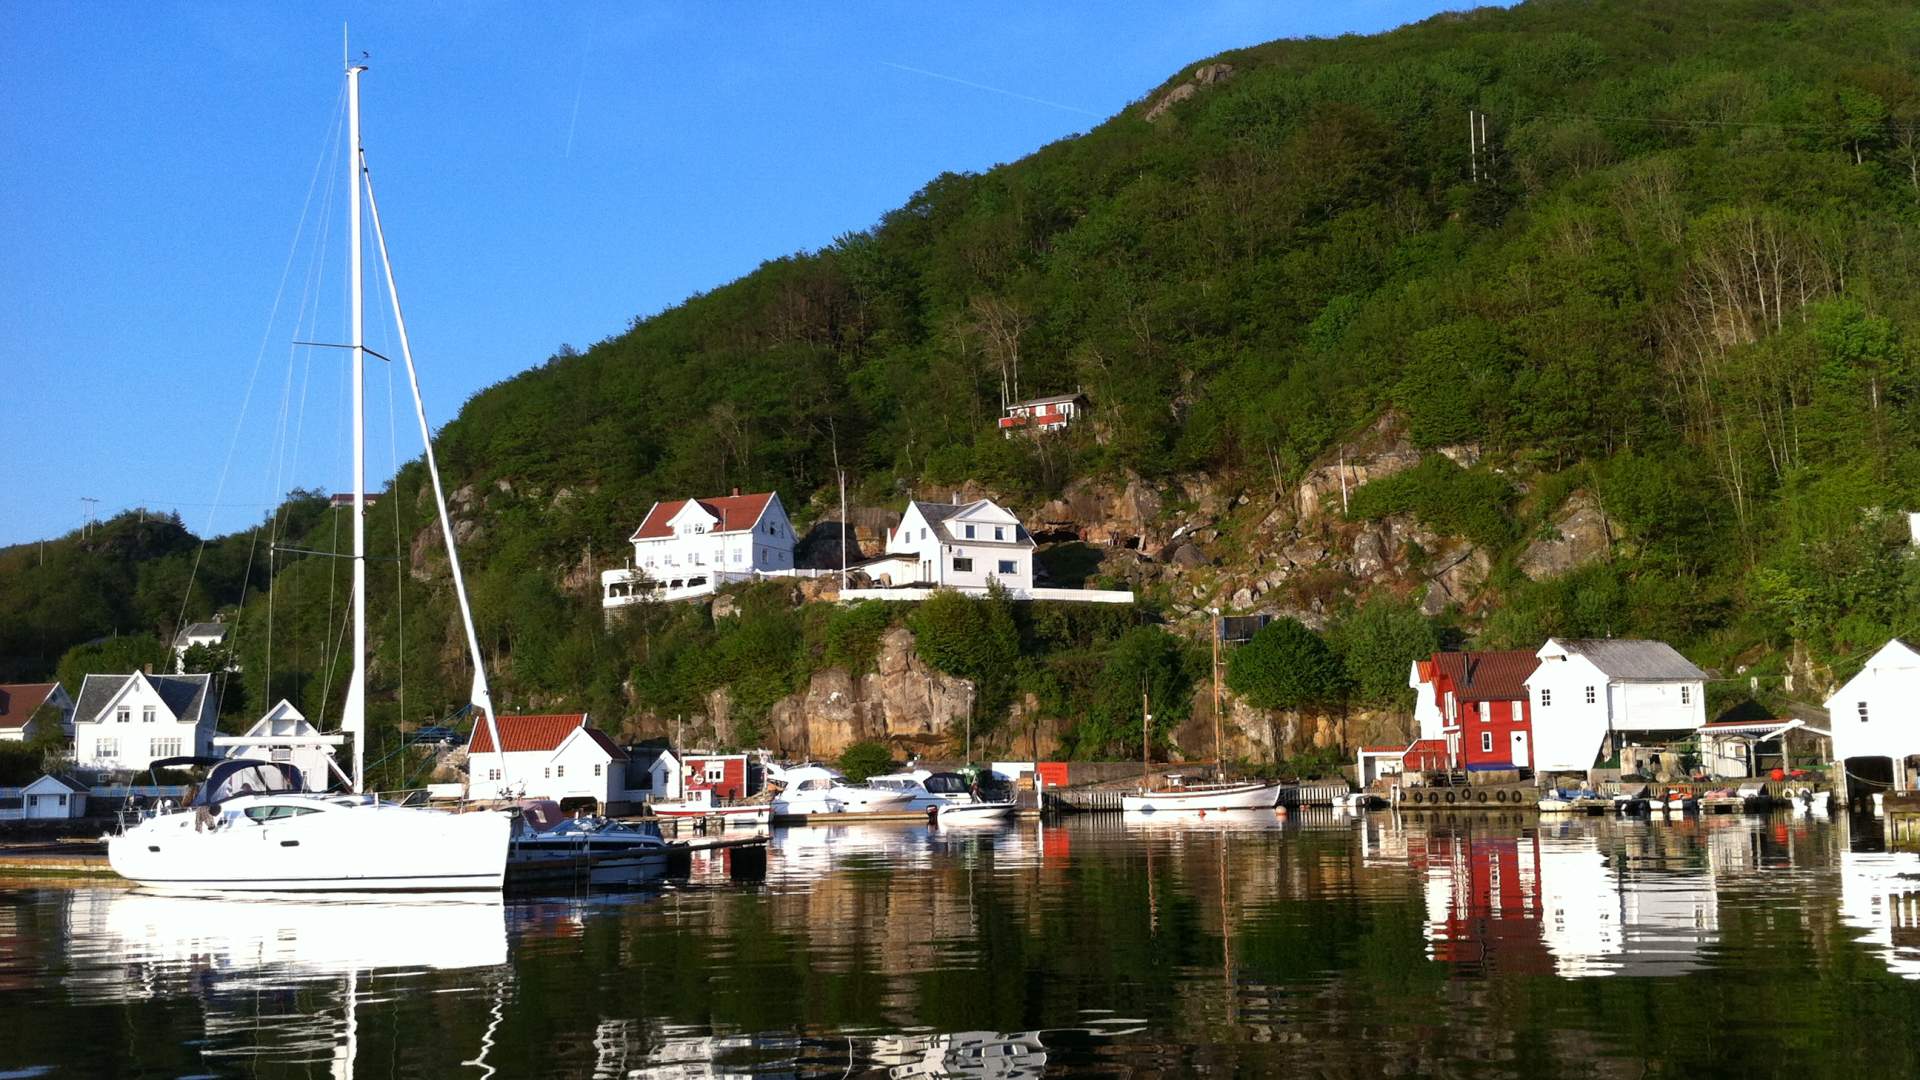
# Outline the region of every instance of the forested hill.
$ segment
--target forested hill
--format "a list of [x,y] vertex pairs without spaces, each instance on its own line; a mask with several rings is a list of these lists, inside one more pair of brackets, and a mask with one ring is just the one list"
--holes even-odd
[[[1920,12],[1904,2],[1735,0],[1705,4],[1559,0],[1438,17],[1378,37],[1276,42],[1200,59],[1094,130],[980,175],[942,175],[870,229],[788,258],[477,394],[443,433],[443,460],[462,503],[483,634],[501,657],[506,699],[585,702],[626,714],[673,705],[600,630],[584,571],[618,559],[624,538],[654,498],[773,487],[806,519],[843,466],[860,502],[880,506],[969,481],[1027,510],[1088,479],[1161,487],[1178,504],[1174,477],[1204,474],[1234,508],[1207,539],[1209,601],[1230,601],[1233,575],[1263,558],[1258,523],[1337,447],[1391,412],[1416,450],[1471,448],[1353,506],[1416,516],[1429,534],[1470,538],[1489,563],[1484,582],[1439,618],[1459,635],[1522,645],[1545,633],[1662,635],[1706,662],[1767,667],[1801,643],[1815,659],[1847,664],[1892,632],[1920,629],[1920,589],[1898,512],[1920,504],[1912,343],[1920,314]],[[1564,575],[1524,575],[1515,555],[1575,493],[1605,509],[1606,557]],[[1090,421],[1059,439],[1006,441],[994,428],[1002,400],[1080,389],[1091,401]],[[423,567],[417,469],[370,520]],[[1335,568],[1301,574],[1328,619],[1368,600],[1369,582]],[[409,578],[408,634],[445,638],[444,610]],[[459,655],[451,648],[406,678],[429,687]],[[306,596],[324,596],[325,566],[295,563]],[[1469,114],[1485,114],[1485,148],[1469,156]],[[1300,606],[1299,588],[1262,606]],[[725,680],[707,669],[675,685]]]

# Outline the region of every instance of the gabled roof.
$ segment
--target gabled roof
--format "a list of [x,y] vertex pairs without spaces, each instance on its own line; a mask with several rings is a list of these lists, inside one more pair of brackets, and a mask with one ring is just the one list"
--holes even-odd
[[[1031,546],[1035,543],[1017,517],[989,499],[978,499],[966,504],[937,503],[920,501],[912,501],[911,508],[918,509],[922,517],[932,526],[936,526],[946,539],[974,543],[1001,543]],[[957,535],[952,527],[940,525],[950,519],[963,516],[983,504],[1009,514],[1013,536],[1011,540],[995,541],[977,537],[970,539]],[[998,527],[1002,522],[988,522]]]
[[1569,654],[1583,657],[1613,679],[1625,681],[1705,680],[1706,673],[1664,642],[1638,639],[1559,639],[1549,639],[1549,645],[1557,644]]
[[663,538],[674,535],[669,523],[692,501],[715,518],[717,523],[711,532],[720,533],[746,531],[754,527],[776,496],[773,492],[688,500],[673,500],[657,502],[629,540]]
[[960,513],[972,504],[959,504],[930,502],[915,500],[910,505],[919,510],[922,516],[930,525],[937,523]]
[[1405,752],[1409,757],[1423,753],[1438,753],[1445,754],[1447,745],[1445,739],[1416,739],[1405,748]]
[[1006,407],[1010,409],[1035,406],[1039,405],[1084,400],[1084,393],[1078,392],[1071,392],[1015,402]]
[[50,781],[69,792],[84,794],[90,791],[89,787],[68,776],[48,774],[37,779],[23,788],[23,792],[32,791]]
[[[495,718],[506,753],[554,751],[577,729],[587,725],[587,713],[511,716],[502,715]],[[483,716],[476,720],[469,746],[469,754],[495,753],[488,724]]]
[[84,679],[74,715],[75,722],[93,722],[138,678],[152,687],[178,722],[200,721],[213,676],[207,674],[185,675],[150,675],[136,673],[129,675],[88,674]]
[[59,687],[59,683],[38,683],[34,684],[0,684],[0,729],[17,730],[24,728],[29,718]]
[[1436,673],[1448,681],[1459,701],[1502,701],[1521,700],[1529,697],[1525,682],[1539,664],[1538,656],[1527,650],[1439,652],[1432,657]]
[[619,746],[605,733],[596,728],[585,727],[586,736],[606,752],[611,760],[618,761],[626,761],[629,757],[628,752]]
[[649,768],[661,758],[665,757],[678,764],[678,757],[670,748],[658,746],[638,746],[627,751],[628,759],[638,764],[644,768]]
[[176,634],[175,646],[186,646],[193,638],[212,638],[218,641],[224,641],[231,629],[227,624],[217,621],[192,623]]

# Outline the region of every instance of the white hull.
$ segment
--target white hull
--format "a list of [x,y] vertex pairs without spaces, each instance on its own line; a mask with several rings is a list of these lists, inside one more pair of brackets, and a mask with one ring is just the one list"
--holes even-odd
[[[257,800],[242,798],[225,805],[231,811],[216,828],[196,831],[193,811],[180,811],[146,819],[108,840],[108,861],[116,873],[145,887],[173,893],[294,893],[460,891],[497,891],[503,888],[511,818],[498,812],[458,814],[388,805],[341,805],[335,802],[324,811],[256,823],[246,818],[243,810]],[[265,801],[285,803],[293,800],[280,797]]]
[[1271,809],[1277,805],[1283,785],[1254,783],[1215,788],[1196,788],[1188,790],[1157,790],[1122,796],[1122,811],[1134,813],[1260,809]]
[[936,825],[944,826],[980,823],[994,823],[1005,819],[1014,813],[1016,806],[1011,802],[995,803],[974,803],[970,804],[954,803],[933,807],[929,812],[930,817]]
[[715,807],[696,804],[656,804],[652,806],[653,815],[662,818],[720,818],[730,824],[736,823],[765,824],[773,812],[773,807],[769,804]]
[[906,794],[868,789],[834,787],[823,793],[806,792],[792,798],[776,798],[772,805],[773,813],[780,815],[891,813],[907,812],[911,809],[912,798]]

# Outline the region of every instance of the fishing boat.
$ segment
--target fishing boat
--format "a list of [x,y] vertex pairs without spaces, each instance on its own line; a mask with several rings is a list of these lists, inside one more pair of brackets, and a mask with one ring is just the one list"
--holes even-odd
[[714,803],[712,790],[703,788],[688,792],[685,798],[676,801],[650,803],[650,809],[656,817],[675,819],[718,819],[727,825],[763,825],[768,823],[773,812],[771,800],[761,800],[732,803]]
[[911,798],[907,793],[855,784],[837,771],[820,765],[810,764],[785,768],[768,764],[768,784],[777,788],[771,802],[773,814],[777,816],[800,816],[816,814],[896,813],[908,811]]
[[[1122,811],[1130,813],[1198,812],[1276,808],[1285,785],[1277,782],[1216,780],[1191,784],[1181,775],[1168,775],[1164,786],[1149,787],[1152,715],[1147,691],[1143,688],[1141,697],[1143,722],[1143,779],[1140,791],[1121,796]],[[1220,720],[1219,649],[1220,627],[1217,612],[1213,624],[1214,724],[1215,762],[1222,761],[1223,742]]]
[[334,346],[349,351],[352,387],[352,498],[351,670],[339,730],[354,736],[354,765],[347,794],[307,793],[297,769],[284,763],[206,758],[169,759],[158,766],[205,766],[212,770],[192,801],[124,818],[119,831],[107,837],[108,863],[120,876],[152,888],[199,893],[282,892],[498,891],[504,886],[512,816],[498,811],[458,813],[386,802],[365,791],[367,615],[365,368],[370,351],[365,343],[362,205],[364,195],[407,376],[473,669],[470,703],[501,746],[417,375],[360,135],[360,76],[367,67],[350,59],[345,64],[348,131],[350,342]]

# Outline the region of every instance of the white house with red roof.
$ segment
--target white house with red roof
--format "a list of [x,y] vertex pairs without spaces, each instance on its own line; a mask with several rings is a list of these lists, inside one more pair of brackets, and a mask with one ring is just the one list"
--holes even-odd
[[592,726],[587,713],[508,716],[495,717],[505,754],[497,753],[484,718],[476,723],[468,747],[469,797],[473,799],[549,798],[569,809],[589,804],[602,813],[623,813],[634,800],[627,789],[627,752],[603,732]]
[[723,584],[794,573],[795,532],[776,492],[741,494],[737,489],[729,496],[656,502],[630,538],[635,551],[630,566],[602,573],[603,607],[614,608],[647,600],[677,600],[709,595]]
[[74,701],[58,682],[27,684],[0,684],[0,741],[31,741],[38,733],[34,714],[44,705],[59,710],[59,720],[63,733],[70,739],[72,735]]

